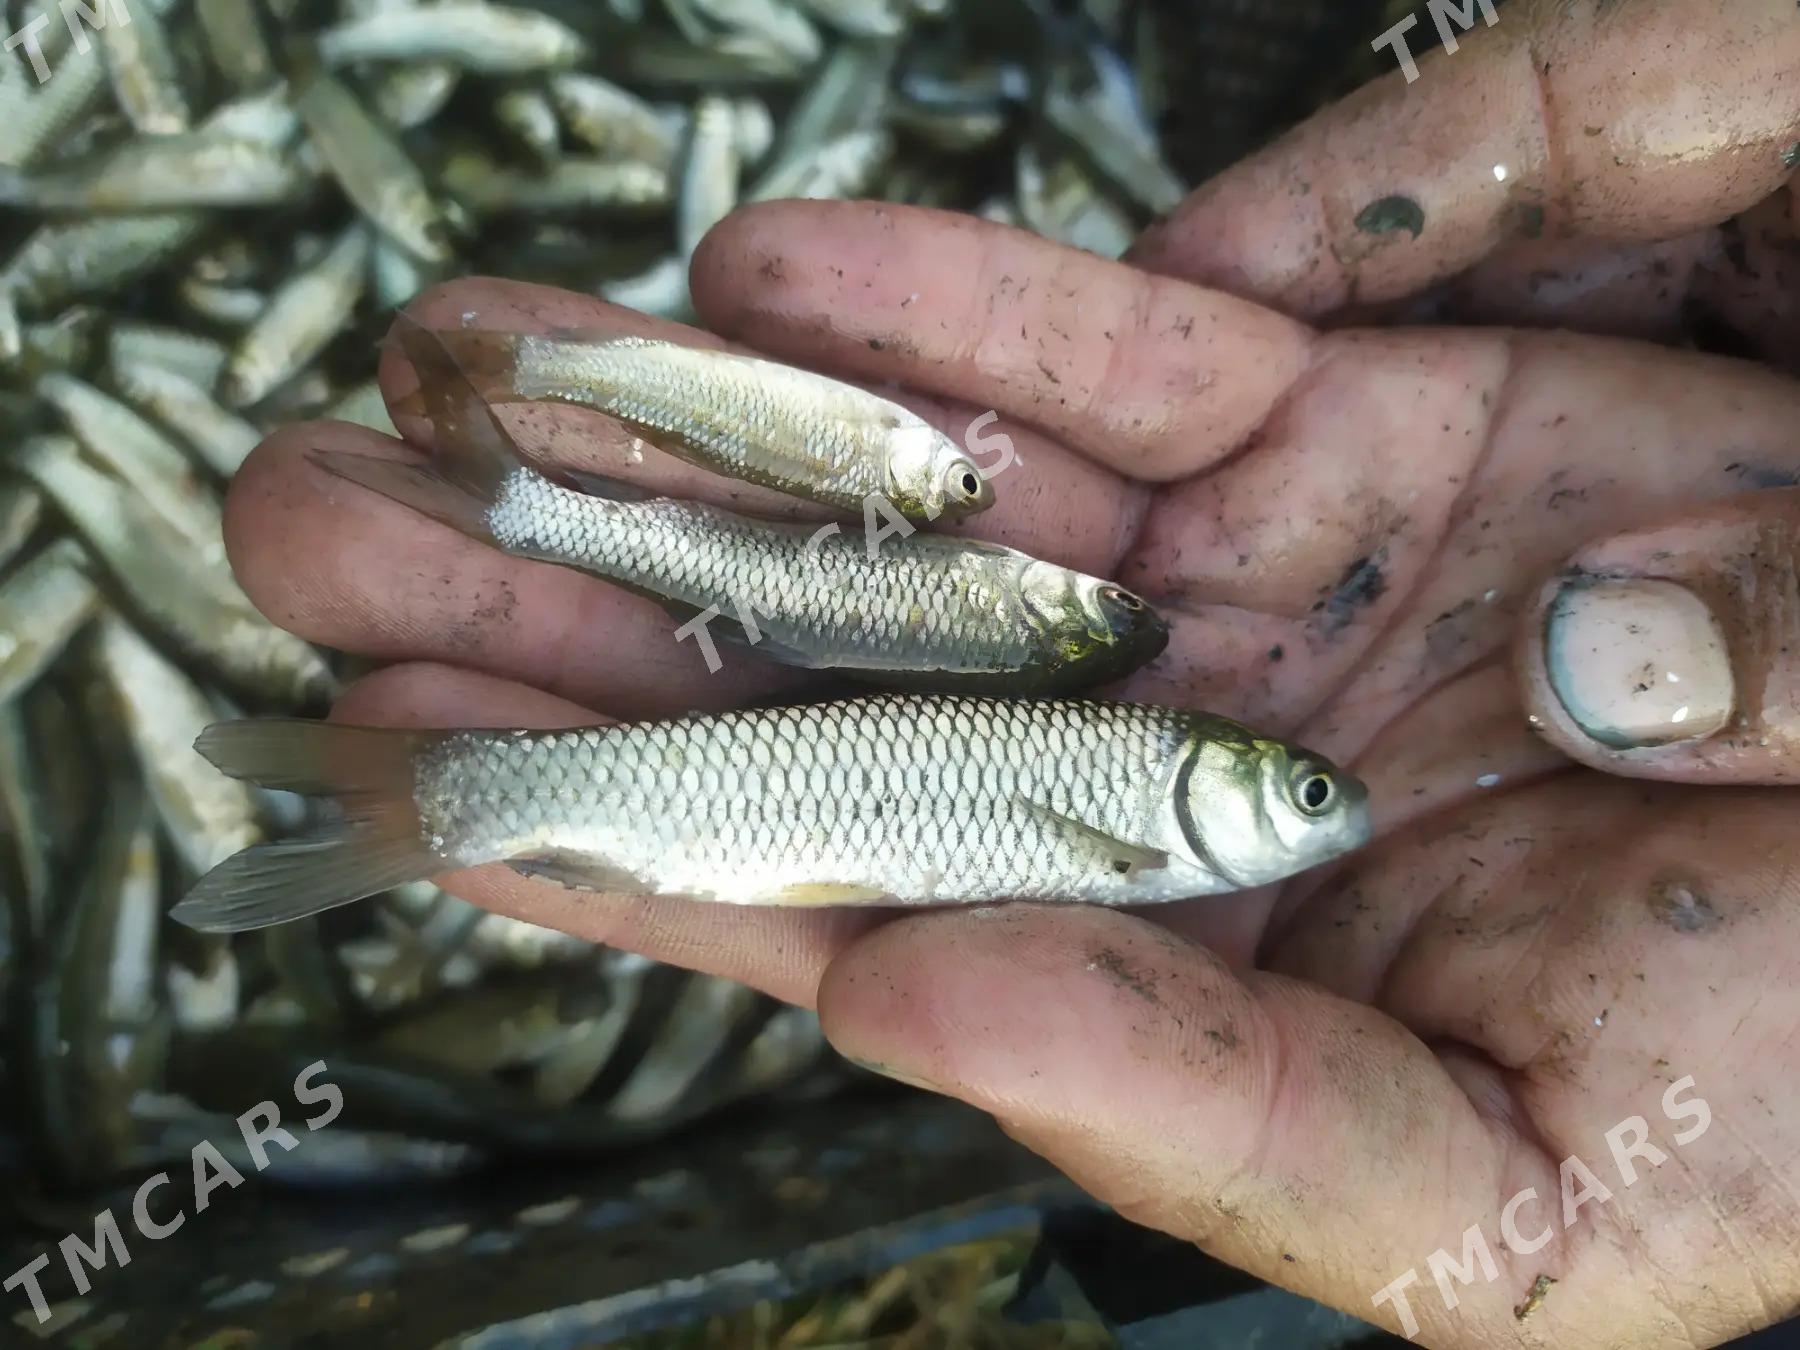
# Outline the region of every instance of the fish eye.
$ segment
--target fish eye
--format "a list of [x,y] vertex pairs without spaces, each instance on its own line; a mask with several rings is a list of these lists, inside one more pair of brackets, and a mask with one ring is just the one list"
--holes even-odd
[[1305,814],[1317,816],[1326,812],[1336,799],[1337,791],[1333,778],[1327,773],[1314,769],[1310,769],[1297,776],[1292,791],[1294,803]]
[[966,463],[959,463],[952,466],[949,477],[952,488],[965,500],[974,500],[978,498],[981,490],[981,480],[974,467]]
[[1115,604],[1129,613],[1138,613],[1144,611],[1145,605],[1141,599],[1129,592],[1117,587],[1106,587],[1102,593],[1103,599],[1109,603]]

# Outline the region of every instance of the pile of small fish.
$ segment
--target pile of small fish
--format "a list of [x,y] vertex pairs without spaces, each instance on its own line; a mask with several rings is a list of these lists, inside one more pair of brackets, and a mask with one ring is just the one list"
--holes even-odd
[[[826,1057],[814,1021],[727,983],[671,970],[479,911],[408,875],[391,877],[377,903],[240,937],[166,923],[171,900],[238,850],[317,827],[313,808],[292,794],[222,778],[190,749],[201,728],[233,714],[318,713],[354,669],[265,621],[234,583],[220,543],[221,492],[262,433],[296,417],[329,416],[394,430],[371,377],[373,346],[397,308],[434,280],[472,270],[564,285],[666,317],[689,317],[685,261],[707,229],[742,200],[863,195],[977,211],[1110,256],[1183,193],[1146,115],[1168,92],[1118,3],[857,0],[123,0],[103,25],[50,3],[9,7],[12,28],[32,34],[0,67],[0,419],[0,996],[8,1102],[32,1103],[22,1127],[67,1181],[91,1182],[172,1154],[257,1099],[252,1085],[325,1055],[358,1111],[282,1164],[299,1174],[362,1177],[457,1169],[511,1147],[608,1148],[750,1094],[810,1083]],[[1044,673],[1045,691],[1086,685],[1151,655],[1158,623],[1118,588],[996,550],[1022,593],[1061,605],[1077,631],[1025,633],[1005,673],[1015,676],[1068,638],[1130,658]],[[740,523],[681,503],[608,501],[491,459],[481,481],[540,493],[578,527],[608,512],[640,512],[645,528],[729,535]],[[938,515],[984,504],[960,461],[930,460],[926,479],[874,486]],[[793,601],[777,588],[755,598],[775,658],[815,659],[843,635],[778,621]],[[499,546],[618,578],[631,560],[587,542],[573,554],[486,524]],[[556,350],[542,345],[482,396],[557,397]],[[1099,846],[1063,804],[1024,823],[1061,832],[1073,858]],[[937,536],[921,533],[898,565],[955,567]],[[736,581],[663,577],[663,597],[681,603]],[[940,674],[963,657],[949,621],[944,642],[911,655]],[[476,400],[424,410],[480,432]],[[444,360],[473,371],[479,352],[445,349]],[[835,559],[848,576],[862,541]],[[874,593],[895,577],[858,573]]]

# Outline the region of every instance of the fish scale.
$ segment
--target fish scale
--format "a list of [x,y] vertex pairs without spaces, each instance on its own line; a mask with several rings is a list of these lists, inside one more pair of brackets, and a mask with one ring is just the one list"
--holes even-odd
[[419,758],[415,792],[423,830],[452,866],[539,855],[592,859],[597,882],[621,871],[652,889],[741,902],[770,901],[779,894],[884,896],[901,903],[1064,897],[1116,904],[1206,891],[1217,884],[1197,868],[1172,861],[1160,876],[1116,871],[1114,854],[1066,821],[1152,849],[1172,847],[1161,805],[1184,749],[1197,733],[1217,734],[1217,719],[1133,705],[890,696],[861,702],[807,706],[631,726],[544,734],[460,732]]
[[515,397],[555,399],[594,407],[650,431],[692,443],[728,475],[861,514],[871,494],[900,496],[887,473],[890,449],[898,436],[955,450],[935,429],[899,406],[816,375],[764,361],[651,340],[619,339],[599,344],[527,336],[518,342],[512,392]]

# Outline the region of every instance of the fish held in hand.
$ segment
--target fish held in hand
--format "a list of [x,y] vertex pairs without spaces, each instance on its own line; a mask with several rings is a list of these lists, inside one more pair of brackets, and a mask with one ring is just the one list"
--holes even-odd
[[912,688],[1018,694],[1073,693],[1132,672],[1162,652],[1169,629],[1152,607],[1119,586],[996,544],[912,531],[898,520],[879,534],[753,519],[711,505],[652,497],[615,480],[569,474],[565,483],[525,465],[505,429],[449,357],[440,335],[402,319],[398,341],[421,378],[420,396],[433,427],[438,456],[428,464],[315,450],[312,458],[327,470],[407,505],[511,555],[571,566],[655,598],[685,620],[709,612],[722,620],[717,633],[785,664]]
[[1363,785],[1324,758],[1208,714],[1129,704],[894,695],[871,699],[562,731],[397,731],[278,719],[218,724],[196,745],[222,772],[273,788],[338,799],[344,819],[303,836],[242,851],[208,874],[173,911],[177,920],[207,931],[241,931],[313,914],[424,876],[493,862],[577,888],[771,906],[930,905],[1026,900],[1124,905],[1227,893],[1281,880],[1360,847],[1371,834]]
[[858,514],[869,497],[881,497],[908,520],[958,519],[985,510],[995,501],[993,487],[971,455],[910,410],[856,386],[777,362],[654,339],[603,333],[520,334],[453,328],[436,335],[482,396],[493,402],[558,401],[594,409],[623,422],[659,448],[700,468]]

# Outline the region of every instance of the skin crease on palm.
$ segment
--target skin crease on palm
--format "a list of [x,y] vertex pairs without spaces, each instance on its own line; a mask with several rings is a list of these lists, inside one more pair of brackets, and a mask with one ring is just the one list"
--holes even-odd
[[[1371,784],[1380,837],[1346,866],[1268,892],[1134,913],[1024,906],[917,913],[740,910],[677,900],[580,896],[493,868],[459,875],[450,888],[493,909],[750,983],[818,1010],[834,1043],[862,1063],[977,1104],[1103,1200],[1271,1280],[1392,1326],[1370,1296],[1411,1267],[1420,1341],[1436,1345],[1707,1346],[1800,1308],[1800,831],[1800,488],[1745,489],[1800,480],[1800,385],[1769,368],[1608,338],[1504,329],[1314,329],[1297,319],[1445,287],[1516,250],[1520,201],[1541,206],[1563,252],[1597,260],[1719,227],[1733,213],[1791,211],[1785,146],[1800,141],[1800,16],[1771,0],[1536,6],[1522,1],[1411,85],[1383,81],[1201,190],[1122,265],[968,218],[868,204],[776,203],[745,210],[716,229],[694,259],[694,298],[710,328],[745,347],[899,393],[954,435],[990,407],[1017,447],[992,511],[957,528],[1116,578],[1156,599],[1176,625],[1166,656],[1109,694],[1235,714],[1347,761]],[[817,690],[804,677],[731,652],[716,676],[655,606],[570,571],[504,558],[310,465],[312,446],[396,456],[421,451],[337,423],[274,435],[236,478],[226,524],[233,565],[265,613],[308,637],[389,665],[350,690],[335,716],[368,724],[553,726],[709,709]],[[1542,606],[1567,571],[1673,578],[1710,598],[1729,635],[1741,716],[1716,740],[1643,755],[1585,742],[1544,683]],[[807,508],[681,466],[580,409],[525,405],[501,413],[528,454],[755,510],[804,516]],[[534,330],[578,325],[718,342],[581,296],[478,278],[439,287],[410,307],[422,323]],[[1367,184],[1426,204],[1425,232],[1347,249],[1335,233]],[[1480,1224],[1500,1266],[1445,1308],[1425,1261]],[[1621,1188],[1605,1132],[1640,1114],[1669,1160]],[[1713,1115],[1705,1135],[1676,1149],[1660,1105],[1666,1085],[1690,1074]],[[1557,1165],[1573,1153],[1615,1190],[1562,1226]],[[1527,1257],[1500,1242],[1501,1208],[1525,1185],[1539,1192],[1518,1226],[1554,1236]],[[1738,315],[1780,316],[1795,297],[1744,289]],[[1518,292],[1510,320],[1579,322]],[[411,373],[391,354],[382,373],[391,404],[410,392]],[[1526,1321],[1514,1315],[1539,1275],[1556,1281]],[[1501,153],[1522,172],[1503,190],[1489,171]]]

